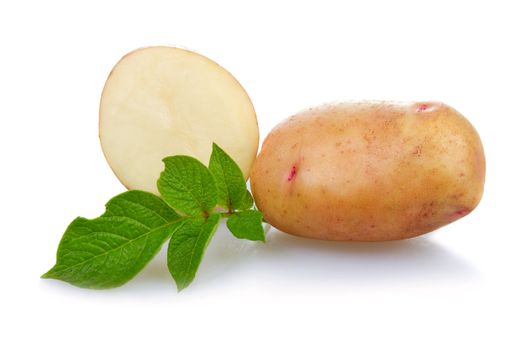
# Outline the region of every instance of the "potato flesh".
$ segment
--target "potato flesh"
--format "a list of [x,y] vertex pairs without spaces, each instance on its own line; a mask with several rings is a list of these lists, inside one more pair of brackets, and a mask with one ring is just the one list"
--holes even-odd
[[300,113],[279,124],[266,138],[251,173],[251,183],[255,201],[269,223],[285,232],[306,237],[330,240],[382,241],[407,238],[426,233],[466,215],[476,207],[482,195],[485,171],[485,162],[481,142],[476,132],[467,120],[456,111],[442,103],[350,103],[315,108]]
[[194,156],[207,165],[214,141],[236,160],[247,179],[258,148],[258,127],[254,108],[247,94],[233,76],[214,62],[196,53],[172,47],[151,47],[134,51],[123,57],[110,74],[103,91],[100,107],[100,139],[105,156],[116,175],[127,188],[144,190],[157,193],[156,182],[163,167],[162,159],[167,156],[182,154]]

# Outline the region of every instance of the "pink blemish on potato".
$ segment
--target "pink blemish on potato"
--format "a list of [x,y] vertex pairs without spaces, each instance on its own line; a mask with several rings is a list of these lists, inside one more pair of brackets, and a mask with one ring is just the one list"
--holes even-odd
[[422,112],[428,109],[429,106],[426,104],[422,104],[418,106],[417,111],[418,112]]
[[294,165],[290,171],[289,175],[287,179],[289,182],[293,180],[295,177],[297,173],[297,169],[295,165]]
[[453,212],[450,217],[451,221],[454,221],[459,219],[467,215],[467,214],[471,211],[466,208],[460,208]]
[[435,109],[436,106],[434,104],[430,103],[421,103],[416,105],[416,112],[419,113],[426,112],[430,112]]

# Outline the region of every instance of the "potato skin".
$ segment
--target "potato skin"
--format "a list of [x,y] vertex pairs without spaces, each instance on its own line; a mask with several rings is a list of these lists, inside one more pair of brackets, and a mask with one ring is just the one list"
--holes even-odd
[[382,241],[410,238],[429,232],[465,216],[476,207],[482,197],[485,174],[485,159],[481,141],[476,131],[466,118],[447,105],[437,102],[395,103],[383,102],[363,102],[326,105],[306,110],[291,117],[277,125],[266,138],[251,171],[251,186],[256,205],[264,214],[264,218],[275,227],[290,234],[324,240]]

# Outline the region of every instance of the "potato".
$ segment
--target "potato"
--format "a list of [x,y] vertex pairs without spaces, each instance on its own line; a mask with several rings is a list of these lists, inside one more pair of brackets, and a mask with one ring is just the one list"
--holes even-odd
[[465,216],[476,207],[482,196],[485,173],[485,158],[480,138],[471,124],[458,112],[445,104],[436,102],[409,103],[364,102],[329,105],[309,109],[293,116],[276,126],[266,138],[251,171],[251,186],[256,204],[270,224],[285,232],[300,236],[328,240],[379,241],[409,238],[429,232]]
[[247,178],[258,149],[259,141],[258,124],[253,106],[245,90],[230,73],[213,61],[197,53],[174,47],[148,47],[133,51],[122,58],[113,69],[105,85],[101,98],[99,131],[102,148],[108,163],[122,183],[129,189],[138,189],[157,193],[156,181],[164,167],[162,159],[168,156],[182,154],[192,156],[207,164],[212,150],[212,142],[216,143],[233,157]]

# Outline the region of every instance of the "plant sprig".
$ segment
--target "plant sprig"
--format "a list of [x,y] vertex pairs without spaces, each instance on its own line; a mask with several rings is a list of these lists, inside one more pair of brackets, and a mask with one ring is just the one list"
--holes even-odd
[[167,264],[179,291],[187,287],[193,281],[205,251],[222,217],[227,217],[226,226],[236,238],[265,242],[265,236],[262,224],[263,214],[254,208],[253,199],[247,188],[240,168],[218,145],[214,144],[208,168],[195,158],[180,155],[163,158],[165,167],[157,183],[160,197],[144,191],[131,190],[118,195],[107,202],[105,212],[99,217],[91,220],[78,217],[68,226],[59,244],[55,265],[41,277],[61,280],[79,287],[99,289],[117,287],[126,283],[139,273],[159,251],[165,242],[169,239]]

